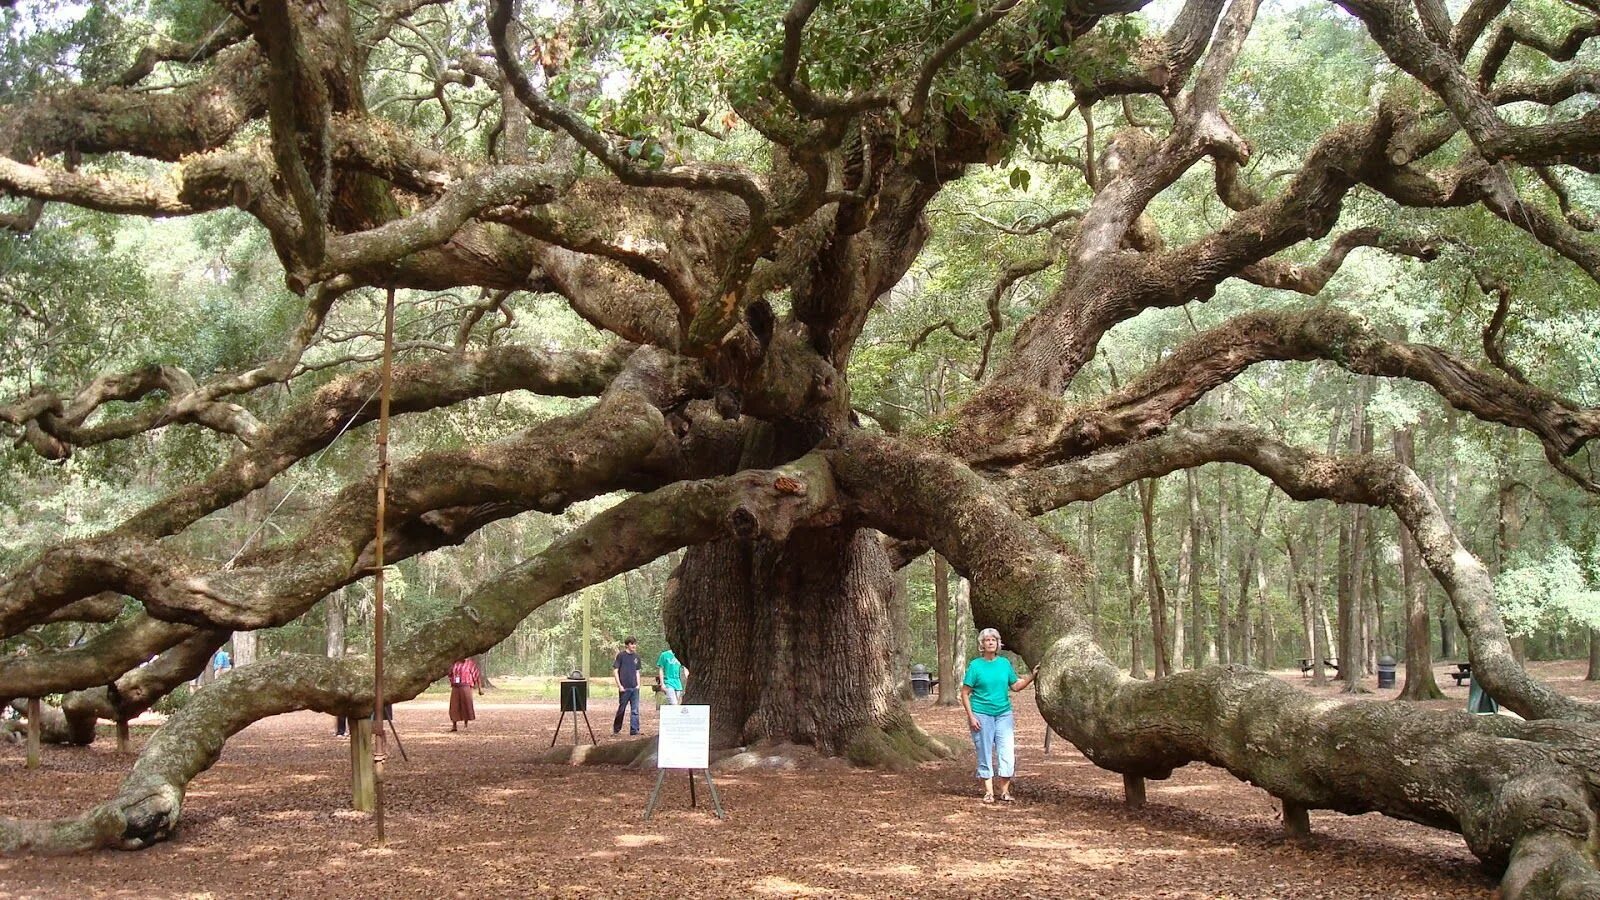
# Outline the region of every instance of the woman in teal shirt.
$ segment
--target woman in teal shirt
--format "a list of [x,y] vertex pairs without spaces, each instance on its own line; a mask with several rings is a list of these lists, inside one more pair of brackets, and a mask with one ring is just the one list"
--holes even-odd
[[1001,641],[997,629],[985,628],[979,634],[980,657],[968,663],[960,695],[961,703],[967,712],[977,754],[977,775],[984,783],[983,803],[991,803],[995,800],[993,780],[998,775],[1001,802],[1013,802],[1010,785],[1014,772],[1014,717],[1008,693],[1026,689],[1037,676],[1038,666],[1019,679],[1010,660],[999,655]]

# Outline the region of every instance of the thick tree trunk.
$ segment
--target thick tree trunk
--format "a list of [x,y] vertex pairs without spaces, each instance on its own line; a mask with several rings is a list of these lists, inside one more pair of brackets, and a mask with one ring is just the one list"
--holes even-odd
[[690,548],[668,584],[662,612],[668,640],[695,675],[688,688],[688,701],[711,705],[713,746],[725,748],[761,742],[803,744],[865,764],[899,766],[939,757],[945,750],[916,728],[896,687],[906,674],[895,669],[894,575],[877,533],[848,527],[799,530],[782,543],[728,539]]

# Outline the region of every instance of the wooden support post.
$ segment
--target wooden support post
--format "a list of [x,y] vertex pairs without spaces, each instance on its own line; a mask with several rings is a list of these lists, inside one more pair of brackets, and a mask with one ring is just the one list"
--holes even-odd
[[120,720],[116,722],[117,745],[117,750],[119,753],[126,754],[131,752],[131,745],[130,728],[127,720]]
[[1145,805],[1146,797],[1145,780],[1139,776],[1124,774],[1123,779],[1126,806],[1135,809],[1141,808]]
[[1282,803],[1283,815],[1283,826],[1286,833],[1295,839],[1302,839],[1310,836],[1309,814],[1308,808],[1284,799]]
[[351,739],[350,744],[351,751],[353,808],[359,811],[374,812],[376,808],[376,787],[372,745],[372,721],[368,716],[351,717],[349,725]]
[[41,720],[42,716],[41,699],[37,697],[32,697],[27,700],[27,725],[26,768],[31,769],[38,768],[41,764],[40,752],[41,742]]

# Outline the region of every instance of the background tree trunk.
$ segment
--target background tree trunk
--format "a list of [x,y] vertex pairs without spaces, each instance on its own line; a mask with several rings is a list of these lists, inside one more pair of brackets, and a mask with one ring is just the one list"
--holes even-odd
[[232,640],[233,648],[232,661],[235,667],[247,665],[257,660],[258,637],[257,632],[251,631],[234,632]]
[[[1426,593],[1427,585],[1420,576],[1416,544],[1408,529],[1403,524],[1396,524],[1399,532],[1402,591],[1406,614],[1405,649],[1405,679],[1398,696],[1403,700],[1427,700],[1442,699],[1444,695],[1437,684],[1432,668],[1431,645],[1431,631]],[[1412,431],[1408,428],[1393,431],[1393,444],[1396,461],[1408,466],[1414,464],[1414,444]]]
[[346,588],[341,587],[329,595],[324,601],[325,631],[325,647],[327,656],[335,659],[342,658],[346,651],[346,631],[347,627],[345,597]]
[[971,584],[967,579],[958,577],[954,601],[954,644],[952,653],[953,665],[953,679],[948,682],[941,681],[941,693],[949,692],[954,702],[955,694],[964,677],[967,660],[967,648],[971,645],[972,635]]
[[[942,556],[935,552],[933,556],[933,571],[936,637],[936,676],[945,686],[953,686],[954,682],[950,680],[955,669],[951,614],[951,600],[949,588],[949,568]],[[938,696],[937,705],[952,705],[956,703],[956,692],[952,690],[940,690]]]
[[1160,678],[1172,672],[1172,659],[1169,655],[1166,613],[1167,597],[1160,570],[1154,534],[1154,504],[1159,483],[1157,479],[1145,479],[1137,483],[1140,497],[1146,569],[1147,593],[1151,612],[1153,655],[1152,664],[1154,678]]
[[1128,622],[1130,649],[1130,677],[1144,680],[1147,676],[1142,659],[1142,642],[1140,632],[1139,599],[1141,595],[1148,596],[1149,588],[1147,579],[1142,576],[1141,531],[1137,527],[1130,529],[1127,541],[1127,564],[1126,568],[1128,605]]

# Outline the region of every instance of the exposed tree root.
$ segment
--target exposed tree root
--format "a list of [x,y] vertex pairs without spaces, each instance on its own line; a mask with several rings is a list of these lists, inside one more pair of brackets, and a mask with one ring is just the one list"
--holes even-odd
[[857,765],[900,771],[911,769],[922,763],[953,757],[957,751],[940,740],[926,733],[907,717],[900,726],[885,728],[874,726],[863,727],[845,749],[845,757]]

